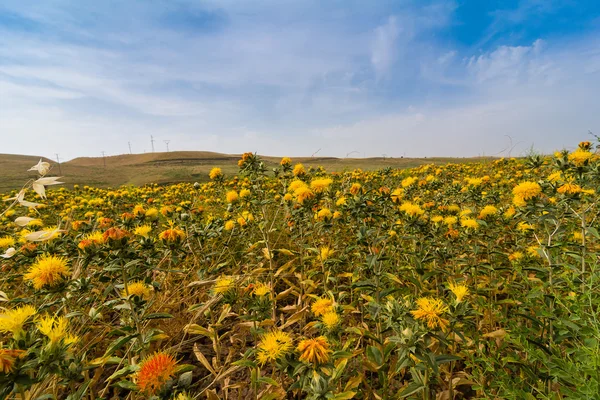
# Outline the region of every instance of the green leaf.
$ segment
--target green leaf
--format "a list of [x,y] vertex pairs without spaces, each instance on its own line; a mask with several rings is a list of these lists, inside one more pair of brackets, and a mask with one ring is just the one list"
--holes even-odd
[[133,391],[137,391],[138,389],[137,385],[132,382],[127,380],[123,380],[116,383],[113,385],[115,386],[122,389]]
[[444,354],[443,355],[439,355],[435,357],[435,360],[438,365],[441,364],[459,360],[461,360],[461,357],[456,356],[452,355]]
[[176,375],[182,373],[188,372],[193,370],[194,368],[194,366],[189,364],[181,364],[183,365],[179,365],[174,369],[173,373]]
[[114,352],[123,346],[128,342],[138,336],[137,334],[132,334],[134,335],[130,335],[123,337],[119,338],[112,342],[108,347],[104,355],[104,357],[112,355]]
[[175,317],[171,314],[167,313],[152,313],[143,317],[142,320],[161,319],[167,319]]
[[405,398],[411,395],[419,392],[423,390],[425,388],[419,383],[414,382],[410,384],[399,394],[399,399]]
[[356,392],[351,391],[348,391],[340,393],[334,395],[331,399],[338,400],[342,400],[353,399],[356,394]]
[[139,365],[130,365],[116,371],[110,376],[106,379],[106,382],[123,377],[124,377],[138,371],[140,369]]
[[600,235],[597,229],[593,227],[587,227],[586,229],[586,233],[587,232],[594,236],[595,238],[600,240]]
[[373,346],[368,346],[366,350],[367,358],[378,366],[382,366],[383,364],[383,355],[379,349],[377,347]]
[[177,386],[180,388],[187,388],[191,385],[192,379],[193,376],[192,371],[189,371],[184,373],[179,377]]
[[257,382],[262,383],[267,383],[274,386],[279,386],[279,383],[273,379],[269,377],[259,377],[257,380]]
[[76,392],[70,395],[65,399],[67,400],[81,400],[87,391],[88,388],[92,381],[90,380],[86,380],[80,387]]

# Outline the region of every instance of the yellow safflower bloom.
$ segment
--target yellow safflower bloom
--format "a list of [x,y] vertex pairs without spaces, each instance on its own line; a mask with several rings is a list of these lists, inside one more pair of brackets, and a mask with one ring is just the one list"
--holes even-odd
[[573,152],[574,153],[569,154],[568,159],[570,161],[574,164],[579,167],[583,166],[593,158],[593,153],[580,149],[577,150]]
[[478,218],[480,219],[484,219],[489,216],[491,215],[495,215],[498,213],[498,209],[495,206],[491,205],[486,205],[480,212]]
[[222,277],[218,279],[217,280],[213,290],[216,293],[225,293],[231,289],[232,289],[234,284],[234,280],[232,278],[228,277]]
[[173,243],[181,241],[185,239],[186,235],[184,231],[180,229],[176,228],[169,228],[159,234],[159,239],[165,241],[163,242]]
[[424,210],[419,206],[410,202],[406,201],[398,208],[405,213],[410,216],[418,216],[424,214]]
[[218,178],[223,176],[221,168],[215,167],[211,169],[209,173],[209,178],[213,180],[214,180]]
[[54,286],[64,280],[69,274],[69,270],[67,266],[67,262],[65,258],[52,255],[44,255],[37,258],[35,263],[30,267],[28,271],[23,277],[26,280],[32,282],[35,289],[40,289],[46,286]]
[[453,282],[449,282],[449,288],[451,291],[456,297],[456,302],[459,303],[463,300],[463,298],[469,294],[469,290],[465,283],[457,284]]
[[145,213],[145,217],[151,219],[155,219],[158,217],[159,211],[158,209],[154,208],[149,208]]
[[0,238],[0,249],[2,249],[12,247],[14,246],[16,242],[14,238],[9,236],[5,236]]
[[326,313],[321,316],[321,321],[325,327],[329,330],[333,330],[340,322],[340,318],[336,311],[331,311]]
[[319,298],[313,303],[311,307],[311,311],[317,316],[321,316],[327,313],[334,311],[334,304],[332,300],[328,298]]
[[146,300],[150,297],[153,290],[152,286],[148,285],[141,281],[132,281],[127,284],[127,290],[123,289],[121,293],[121,297],[126,298],[128,297],[127,291],[129,294],[129,296],[137,296],[141,298]]
[[136,229],[134,230],[134,234],[141,236],[145,238],[149,238],[149,235],[152,230],[152,227],[149,225],[143,225],[136,227]]
[[326,191],[333,182],[333,180],[329,178],[323,178],[321,179],[315,179],[311,181],[310,186],[312,190],[316,193],[320,193]]
[[269,361],[274,361],[281,358],[290,353],[293,348],[293,340],[290,334],[287,333],[280,330],[274,330],[261,336],[261,340],[257,346],[257,359],[261,365]]
[[26,305],[12,310],[8,310],[0,314],[0,332],[7,333],[11,333],[15,339],[23,332],[23,326],[27,320],[34,315],[35,315],[36,311],[34,307],[29,305]]
[[280,165],[283,166],[291,165],[292,161],[289,157],[283,157],[280,162]]
[[478,229],[479,227],[478,221],[472,218],[464,218],[462,219],[461,220],[461,226],[467,228],[474,229]]
[[407,188],[413,185],[418,179],[415,177],[407,177],[401,181],[401,185],[403,188]]
[[64,317],[55,317],[46,315],[40,319],[37,324],[38,330],[50,340],[50,345],[54,345],[63,340],[67,344],[71,344],[77,341],[77,337],[68,334],[68,320]]
[[322,209],[318,211],[315,215],[315,219],[319,221],[323,221],[328,220],[332,218],[332,214],[330,210],[327,208],[322,208]]
[[235,190],[231,190],[226,193],[226,199],[228,203],[233,203],[237,201],[238,201],[239,196],[237,192]]
[[304,166],[300,163],[299,163],[295,165],[292,172],[294,176],[301,176],[306,174],[306,172]]
[[417,304],[418,308],[410,313],[417,319],[426,321],[429,328],[432,329],[439,327],[443,330],[445,330],[449,323],[449,321],[441,317],[444,313],[448,311],[448,307],[444,304],[442,300],[424,297],[417,299]]
[[232,230],[235,226],[235,221],[231,220],[227,220],[224,225],[224,229],[228,231]]
[[521,183],[513,188],[512,192],[514,196],[514,201],[515,205],[519,206],[523,204],[528,200],[535,198],[541,194],[541,187],[538,183],[534,182],[527,181]]
[[294,194],[298,203],[302,204],[307,200],[314,198],[314,194],[312,190],[306,186],[304,186],[297,188],[294,192]]
[[262,297],[265,296],[271,292],[271,290],[269,286],[263,283],[257,283],[254,287],[252,294],[256,296]]
[[557,192],[561,194],[576,194],[580,193],[584,191],[579,185],[572,183],[565,183],[557,189]]
[[321,246],[319,250],[319,254],[320,258],[322,261],[326,261],[328,259],[333,255],[334,252],[335,251],[327,246]]

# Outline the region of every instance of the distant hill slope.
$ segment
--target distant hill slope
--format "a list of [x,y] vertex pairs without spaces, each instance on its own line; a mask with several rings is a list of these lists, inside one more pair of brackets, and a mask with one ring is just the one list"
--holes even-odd
[[[140,185],[151,183],[164,184],[182,182],[206,181],[211,167],[220,167],[226,175],[235,175],[238,171],[237,161],[241,158],[239,154],[227,154],[198,151],[175,151],[165,152],[99,157],[80,157],[58,165],[55,161],[35,156],[0,154],[0,193],[21,187],[30,178],[34,178],[37,174],[26,171],[41,158],[52,164],[52,176],[63,176],[67,187],[77,184],[104,187],[114,187],[127,184]],[[409,168],[425,164],[445,164],[451,162],[473,162],[492,159],[490,158],[385,158],[380,157],[370,158],[301,157],[292,159],[293,163],[302,162],[307,167],[323,166],[327,170],[332,172],[360,168],[364,170],[375,170],[389,167],[394,168]],[[276,167],[282,157],[263,156],[268,168]]]
[[44,157],[24,155],[0,154],[0,191],[3,191],[7,189],[18,188],[22,187],[29,178],[36,178],[37,176],[36,172],[32,171],[28,172],[27,170],[38,163],[41,158],[48,163],[52,161]]

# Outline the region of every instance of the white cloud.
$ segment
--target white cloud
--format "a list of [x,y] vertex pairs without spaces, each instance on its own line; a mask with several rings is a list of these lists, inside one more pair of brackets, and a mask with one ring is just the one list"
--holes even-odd
[[355,8],[325,9],[321,2],[290,2],[283,5],[273,0],[245,3],[229,1],[186,5],[195,12],[224,6],[225,22],[221,28],[208,32],[158,24],[162,13],[173,10],[173,5],[149,7],[144,3],[129,3],[129,9],[115,15],[112,7],[96,2],[94,18],[78,20],[77,13],[90,14],[83,6],[78,11],[57,3],[37,7],[15,1],[12,9],[53,28],[50,35],[0,28],[0,130],[10,138],[2,151],[46,155],[60,152],[62,158],[97,154],[101,149],[110,154],[127,152],[127,142],[132,141],[134,151],[149,150],[149,135],[169,141],[171,150],[209,150],[230,153],[250,151],[274,155],[309,155],[321,148],[319,154],[343,156],[358,149],[370,155],[462,155],[491,154],[505,148],[506,133],[526,147],[532,142],[548,151],[579,139],[588,129],[597,130],[599,125],[593,105],[600,85],[600,44],[583,36],[562,44],[541,40],[519,46],[503,46],[475,54],[441,39],[437,34],[450,25],[455,2],[440,0],[429,6],[406,2],[392,14],[378,3],[355,3]]
[[375,34],[371,57],[371,62],[379,78],[386,76],[397,57],[397,39],[400,32],[400,28],[398,24],[396,16],[390,16],[385,24],[377,27],[374,32]]

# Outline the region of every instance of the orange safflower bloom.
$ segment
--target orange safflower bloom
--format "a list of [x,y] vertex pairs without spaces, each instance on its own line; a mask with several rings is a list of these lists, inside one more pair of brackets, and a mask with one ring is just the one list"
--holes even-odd
[[119,240],[127,236],[128,232],[119,228],[115,227],[110,227],[105,233],[104,231],[103,237],[104,241],[113,240]]
[[158,352],[148,357],[140,364],[140,368],[136,375],[137,381],[137,386],[141,392],[149,394],[156,394],[174,374],[176,365],[177,363],[173,356],[170,355],[163,352]]
[[7,374],[11,373],[13,369],[14,364],[17,358],[23,357],[26,352],[24,350],[10,349],[0,349],[0,373]]
[[329,360],[329,356],[331,352],[327,338],[323,336],[318,337],[313,339],[307,339],[303,340],[298,344],[297,349],[301,354],[299,358],[302,361],[313,363],[325,363]]

